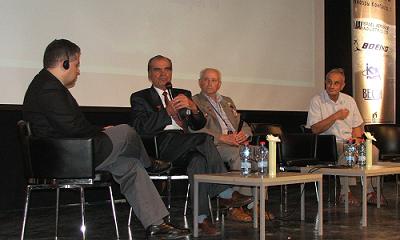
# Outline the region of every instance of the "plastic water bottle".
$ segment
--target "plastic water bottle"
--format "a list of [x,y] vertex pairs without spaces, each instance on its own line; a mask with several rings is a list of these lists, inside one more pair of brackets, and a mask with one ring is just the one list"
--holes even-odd
[[361,166],[366,166],[366,145],[364,140],[360,142],[358,146],[358,165]]
[[250,157],[251,153],[250,148],[248,144],[243,144],[245,145],[241,145],[240,149],[241,165],[241,174],[244,176],[246,176],[250,174],[251,166]]
[[260,145],[257,150],[257,158],[258,172],[263,175],[267,173],[269,171],[267,170],[268,164],[267,158],[268,156],[268,150],[266,146],[264,141],[262,141],[261,140]]
[[355,145],[352,140],[349,140],[344,146],[345,161],[346,161],[347,166],[352,167],[354,166],[355,162],[355,157],[356,149]]

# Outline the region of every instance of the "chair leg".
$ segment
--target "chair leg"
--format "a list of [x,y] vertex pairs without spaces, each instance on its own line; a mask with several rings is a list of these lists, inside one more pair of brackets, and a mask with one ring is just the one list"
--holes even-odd
[[[318,191],[318,187],[317,182],[313,183],[315,184],[315,188],[317,201],[318,203],[320,201]],[[304,192],[303,194],[305,194]]]
[[56,190],[56,215],[55,232],[55,239],[59,238],[58,237],[58,231],[59,215],[59,200],[60,190],[58,187]]
[[331,176],[329,175],[327,176],[328,180],[328,204],[331,204]]
[[171,181],[171,176],[168,176],[167,181],[167,191],[168,197],[167,195],[168,199],[168,210],[172,209],[171,208],[171,185],[172,179]]
[[25,230],[27,217],[29,205],[30,195],[31,191],[31,187],[28,185],[26,189],[27,192],[26,193],[25,207],[24,211],[24,215],[22,227],[21,236],[21,240],[25,239],[24,238],[24,236]]
[[399,183],[398,174],[396,174],[396,199],[398,199],[399,191]]
[[82,237],[83,240],[87,239],[85,238],[86,234],[85,236],[86,229],[85,222],[85,211],[84,206],[85,202],[84,189],[83,187],[80,187],[81,206],[81,211],[82,223],[81,227]]
[[337,191],[337,177],[338,176],[334,175],[334,203],[335,207],[337,204],[337,198],[338,200]]
[[210,215],[212,223],[214,224],[214,219],[212,206],[210,197],[211,196],[207,195],[208,199],[208,203]]
[[218,221],[221,219],[219,219],[220,213],[220,199],[218,195],[216,198],[216,209],[217,207],[216,214],[216,219],[214,220]]
[[187,214],[188,201],[189,197],[190,189],[190,183],[188,183],[187,188],[185,203],[184,210],[184,216],[188,215]]
[[111,204],[113,215],[115,227],[117,239],[119,239],[119,233],[117,219],[116,215],[115,206],[113,195],[112,188],[110,185],[109,188]]
[[128,226],[132,225],[131,224],[131,221],[133,208],[131,206],[130,208],[128,220]]
[[284,212],[287,212],[288,201],[287,197],[288,193],[288,186],[286,185],[284,185],[284,209],[285,207]]

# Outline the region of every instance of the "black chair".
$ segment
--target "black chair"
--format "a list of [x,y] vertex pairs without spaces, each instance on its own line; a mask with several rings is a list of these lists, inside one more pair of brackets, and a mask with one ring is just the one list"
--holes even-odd
[[400,162],[400,126],[396,124],[371,124],[369,125],[365,125],[365,130],[373,135],[377,141],[373,143],[376,145],[379,150],[379,160],[385,161],[389,161]]
[[[374,143],[379,150],[379,160],[381,161],[400,162],[400,125],[396,124],[369,124],[365,126],[365,130],[370,133],[378,140]],[[396,192],[398,197],[399,191],[399,183],[398,174],[396,174]]]
[[[310,133],[290,133],[284,135],[282,139],[282,155],[280,164],[282,171],[300,171],[300,167],[305,167],[309,165],[316,165],[318,161],[316,153],[317,139],[317,135]],[[285,204],[287,200],[287,190],[285,187]],[[318,193],[317,184],[315,184],[315,189]],[[319,201],[317,193],[317,201]]]
[[[273,135],[278,137],[282,140],[284,136],[283,128],[280,124],[264,123],[251,123],[250,126],[252,130],[253,134],[252,140],[251,141],[251,145],[258,145],[260,141],[266,141],[267,134],[268,135]],[[280,163],[282,158],[282,142],[278,142],[276,146],[277,147],[276,154],[277,162]],[[277,163],[277,171],[279,171],[279,166]]]
[[318,164],[323,165],[335,165],[337,164],[338,156],[336,140],[336,136],[334,135],[318,135],[317,137],[316,150],[316,157],[318,161]]
[[30,195],[32,190],[56,189],[56,219],[55,238],[58,239],[58,225],[60,189],[80,189],[80,197],[82,224],[80,229],[82,233],[82,239],[86,239],[85,210],[85,196],[84,192],[85,188],[102,187],[107,187],[109,191],[117,239],[119,236],[114,200],[111,185],[111,179],[109,174],[95,174],[95,168],[93,164],[94,155],[92,139],[71,139],[37,138],[32,135],[29,127],[29,123],[21,120],[17,124],[19,135],[25,166],[25,175],[27,179],[26,197],[24,215],[21,235],[21,239],[24,239],[26,223],[28,215]]
[[[318,135],[317,137],[316,156],[318,160],[318,165],[323,166],[325,165],[330,166],[337,165],[338,157],[337,147],[336,140],[336,136],[334,135]],[[331,197],[331,188],[330,190],[331,182],[331,178],[332,177],[328,176],[328,203],[332,202]],[[332,176],[334,177],[334,202],[336,203],[335,199],[338,199],[337,194],[337,185],[336,176]]]
[[308,165],[315,165],[318,161],[316,153],[317,140],[317,136],[315,134],[305,133],[291,133],[289,134],[285,134],[282,140],[282,153],[281,166],[287,171],[299,171],[300,167],[304,167]]
[[300,127],[300,131],[303,133],[312,133],[312,130],[311,129],[306,127],[306,124],[301,124]]
[[280,124],[262,123],[251,123],[250,126],[252,130],[253,134],[253,136],[251,142],[252,145],[258,145],[260,141],[265,141],[267,135],[272,134],[272,135],[282,137],[283,135],[283,130],[281,125]]

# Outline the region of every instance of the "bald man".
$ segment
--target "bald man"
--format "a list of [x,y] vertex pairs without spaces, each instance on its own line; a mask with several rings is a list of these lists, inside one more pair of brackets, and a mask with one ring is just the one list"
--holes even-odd
[[[338,153],[339,156],[338,163],[344,165],[346,164],[343,151],[344,144],[349,138],[361,139],[364,132],[363,126],[364,122],[354,99],[350,96],[341,92],[345,85],[345,77],[343,69],[339,68],[331,69],[326,75],[325,84],[325,90],[312,98],[309,109],[306,128],[311,128],[312,133],[324,135],[335,135],[336,137]],[[376,194],[371,184],[368,184],[368,203],[376,204]],[[349,203],[352,205],[358,206],[361,202],[349,191]],[[373,162],[377,162],[379,153],[377,148],[373,145]],[[342,186],[341,193],[338,201],[344,202],[344,195],[345,191],[343,183]],[[355,185],[355,180],[354,178],[349,180],[350,185]],[[381,204],[385,204],[383,198],[381,198]]]

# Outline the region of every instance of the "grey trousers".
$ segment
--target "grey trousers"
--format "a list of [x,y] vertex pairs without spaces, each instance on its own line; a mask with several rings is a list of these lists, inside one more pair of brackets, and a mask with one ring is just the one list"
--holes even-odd
[[[340,141],[337,141],[336,144],[337,144],[338,160],[338,164],[342,165],[346,165],[347,164],[344,156],[344,143]],[[372,145],[372,164],[376,164],[379,158],[379,149],[374,145]],[[371,181],[367,181],[368,192],[373,190],[371,183],[375,188],[377,182],[376,177],[371,177]],[[348,182],[349,186],[353,186],[357,185],[356,181],[356,177],[348,177]],[[344,177],[340,177],[341,186],[341,190],[345,190],[343,185],[344,181]]]
[[[241,169],[241,163],[239,147],[237,146],[230,145],[224,144],[218,144],[216,147],[224,162],[228,163],[230,170],[240,171]],[[234,190],[239,192],[244,195],[251,196],[252,196],[252,191],[251,187],[233,187]],[[253,161],[251,162],[252,166],[252,170],[257,170],[257,163]],[[257,148],[253,146],[250,146],[251,150],[254,154]]]
[[121,193],[125,196],[127,200],[132,207],[134,212],[145,228],[160,221],[169,214],[156,188],[146,172],[145,167],[149,167],[151,163],[141,140],[139,136],[133,128],[125,124],[106,129],[105,133],[110,139],[113,146],[111,154],[95,170],[110,172],[117,183],[120,184]]

